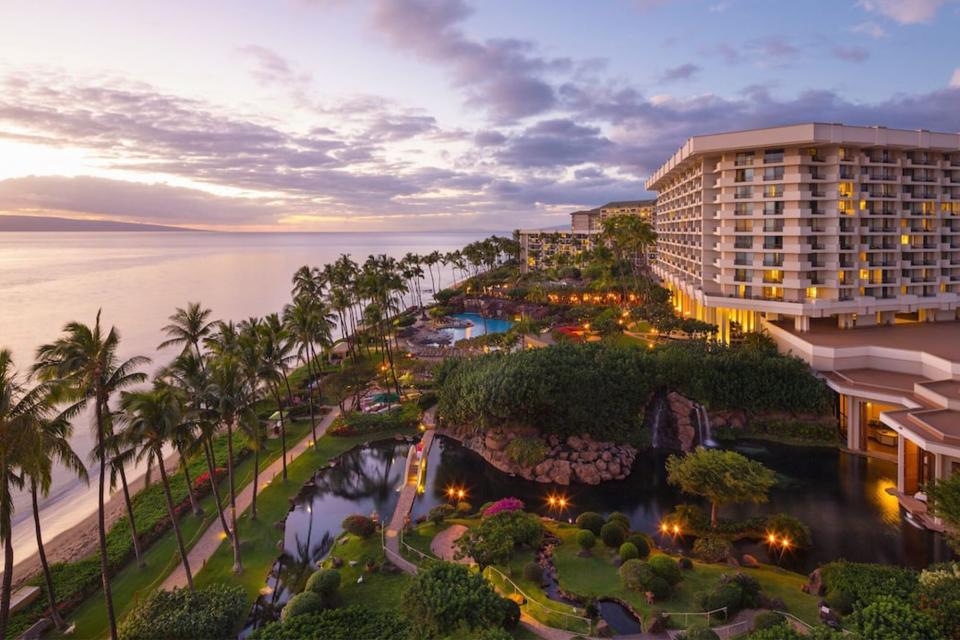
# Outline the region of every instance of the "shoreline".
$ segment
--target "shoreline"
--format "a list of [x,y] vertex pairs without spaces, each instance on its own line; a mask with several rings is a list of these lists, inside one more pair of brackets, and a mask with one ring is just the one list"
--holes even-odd
[[[71,526],[49,539],[44,539],[44,547],[48,564],[75,562],[98,552],[98,508]],[[12,591],[17,589],[42,572],[38,551],[34,551],[31,555],[15,562],[12,572]],[[119,488],[105,500],[105,524],[107,532],[119,520],[126,517],[126,509],[122,489]],[[143,472],[134,477],[128,484],[132,500],[146,485],[146,474]],[[173,451],[165,460],[166,469],[171,473],[175,472],[179,463],[179,456]],[[33,517],[31,512],[29,521],[32,529]]]

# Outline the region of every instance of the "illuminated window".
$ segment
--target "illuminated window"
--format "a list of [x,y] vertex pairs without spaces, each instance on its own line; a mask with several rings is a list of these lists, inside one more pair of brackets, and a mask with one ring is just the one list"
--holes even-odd
[[817,287],[808,287],[806,290],[806,297],[809,299],[816,299],[817,297]]
[[840,197],[845,198],[851,198],[853,195],[853,191],[854,191],[852,182],[845,181],[839,183],[838,189]]
[[846,215],[850,215],[854,214],[854,205],[852,200],[840,200],[838,203],[838,207],[841,213]]
[[904,246],[909,245],[910,241],[910,236],[905,234],[902,234],[900,240],[902,245]]
[[868,280],[869,278],[869,271],[866,269],[860,269],[859,274],[860,279],[864,281]]
[[867,209],[867,201],[861,198],[859,207],[861,211],[866,211]]

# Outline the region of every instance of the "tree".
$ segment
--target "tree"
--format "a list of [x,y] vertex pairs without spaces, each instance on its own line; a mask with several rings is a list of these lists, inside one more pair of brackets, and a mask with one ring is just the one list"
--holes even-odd
[[960,534],[955,533],[960,530],[960,473],[955,473],[948,477],[939,479],[930,485],[926,487],[928,497],[933,513],[947,524],[954,533],[948,534],[947,540],[956,553],[960,553]]
[[917,609],[912,603],[904,602],[892,596],[880,596],[873,602],[854,614],[852,618],[853,628],[862,640],[936,640],[942,637],[932,619]]
[[260,359],[259,377],[266,382],[271,389],[279,412],[282,461],[282,480],[287,481],[286,411],[281,394],[282,385],[286,385],[287,405],[292,405],[292,395],[287,374],[290,362],[294,359],[293,345],[288,332],[283,326],[277,314],[271,314],[265,317],[259,333]]
[[403,610],[413,623],[413,630],[422,638],[447,637],[461,637],[464,631],[503,626],[505,614],[503,600],[481,574],[472,572],[465,566],[447,562],[435,562],[418,571],[403,595]]
[[23,464],[24,437],[31,429],[36,421],[41,420],[45,410],[44,395],[40,389],[26,389],[19,379],[9,350],[3,348],[0,352],[0,540],[4,545],[3,584],[0,593],[0,638],[5,638],[9,616],[14,556],[12,541],[13,489],[23,488],[23,480],[18,468]]
[[495,564],[507,565],[518,545],[536,549],[538,547],[543,533],[543,528],[536,516],[520,511],[505,511],[483,519],[479,525],[471,528],[456,541],[458,558],[470,557],[482,568]]
[[125,418],[127,426],[122,438],[137,450],[137,462],[147,461],[147,474],[151,472],[154,466],[159,470],[168,512],[174,531],[189,589],[193,590],[193,579],[171,492],[162,452],[164,445],[173,442],[183,420],[182,400],[176,389],[158,382],[152,390],[123,394],[121,403],[126,413]]
[[203,308],[199,302],[189,302],[186,308],[177,308],[175,313],[169,317],[170,323],[161,330],[169,337],[158,346],[158,350],[173,346],[180,346],[185,351],[192,347],[198,357],[202,356],[200,344],[211,333],[214,323],[209,320],[212,311],[208,308]]
[[52,620],[57,630],[62,631],[65,625],[59,611],[52,577],[43,542],[38,500],[38,492],[45,497],[50,493],[53,462],[58,462],[87,483],[88,475],[82,461],[72,448],[69,442],[72,432],[71,422],[62,415],[50,417],[52,407],[46,387],[38,388],[43,397],[37,404],[38,411],[24,426],[22,446],[21,468],[30,488],[31,501],[37,544]]
[[[297,356],[308,370],[308,381],[307,392],[313,440],[317,442],[316,422],[314,402],[314,390],[320,379],[319,363],[317,361],[315,348],[319,343],[324,350],[332,344],[332,314],[320,298],[307,293],[298,293],[292,303],[284,306],[283,323],[291,338],[298,347]],[[318,365],[315,372],[314,364]]]
[[766,502],[769,490],[775,483],[774,472],[758,462],[751,460],[736,452],[702,448],[682,456],[670,456],[667,461],[668,482],[679,487],[683,492],[707,498],[711,503],[711,527],[715,529],[717,525],[719,506],[745,502]]
[[34,371],[41,379],[55,383],[57,396],[70,400],[74,403],[65,413],[67,419],[89,404],[93,405],[96,434],[95,453],[100,465],[98,500],[98,539],[102,582],[111,638],[117,640],[117,627],[111,592],[106,539],[105,514],[105,488],[107,459],[105,443],[109,435],[110,400],[112,395],[132,385],[142,383],[147,375],[136,370],[150,361],[147,357],[137,356],[121,361],[117,354],[120,337],[116,329],[112,327],[106,333],[102,331],[99,311],[93,327],[77,322],[70,322],[64,328],[64,335],[55,342],[39,346]]

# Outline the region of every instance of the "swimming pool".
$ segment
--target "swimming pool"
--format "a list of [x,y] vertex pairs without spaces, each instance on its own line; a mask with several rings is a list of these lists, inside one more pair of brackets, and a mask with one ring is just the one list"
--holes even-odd
[[458,320],[466,320],[474,325],[466,328],[458,328],[444,329],[443,331],[452,336],[452,340],[454,344],[459,341],[464,339],[476,337],[489,333],[502,333],[507,331],[512,325],[512,321],[494,318],[485,318],[479,314],[473,313],[461,313],[451,315],[451,318]]

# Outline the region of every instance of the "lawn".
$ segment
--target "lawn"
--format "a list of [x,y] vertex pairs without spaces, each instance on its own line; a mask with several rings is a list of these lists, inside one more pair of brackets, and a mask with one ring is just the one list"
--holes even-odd
[[[683,572],[683,579],[669,599],[648,606],[644,594],[626,589],[622,584],[617,567],[612,563],[617,551],[605,547],[600,541],[593,550],[591,557],[579,558],[579,548],[575,540],[578,529],[570,525],[554,524],[550,528],[563,542],[554,550],[554,563],[558,570],[560,586],[566,591],[589,597],[612,596],[628,602],[639,612],[645,614],[655,609],[671,612],[698,612],[697,595],[711,591],[724,573],[730,573],[732,569],[724,565],[702,563],[694,560],[694,569]],[[800,591],[805,581],[803,576],[775,567],[765,565],[757,569],[743,569],[744,572],[758,580],[764,593],[769,596],[780,598],[786,603],[788,611],[811,624],[818,623],[817,598]]]
[[[119,624],[140,595],[145,594],[160,584],[178,563],[175,538],[172,529],[143,552],[147,566],[143,569],[138,568],[135,562],[130,563],[112,578],[111,583],[115,610]],[[97,592],[86,600],[69,615],[68,619],[76,623],[76,630],[71,637],[87,638],[104,637],[108,632],[104,600],[101,592]],[[181,530],[188,548],[201,536],[208,526],[220,527],[213,496],[209,495],[200,501],[204,514],[203,519],[189,514],[180,519]],[[248,455],[236,468],[238,492],[253,480],[254,456]],[[292,422],[287,428],[288,443],[292,444],[299,441],[310,433],[310,420]],[[271,439],[261,455],[261,469],[265,468],[280,455],[280,439]],[[228,482],[226,477],[218,484],[225,504],[229,501]],[[198,567],[190,567],[196,575]]]

